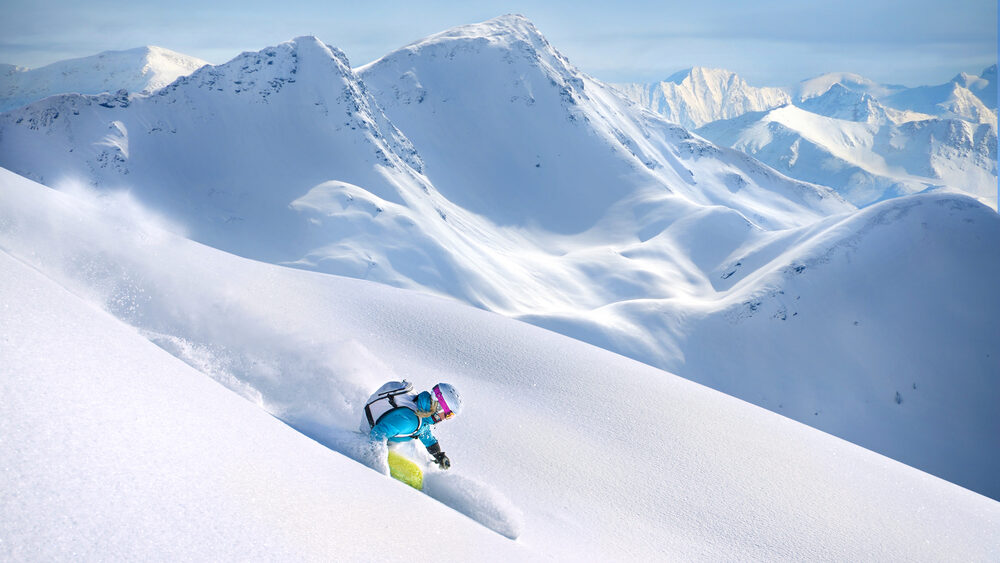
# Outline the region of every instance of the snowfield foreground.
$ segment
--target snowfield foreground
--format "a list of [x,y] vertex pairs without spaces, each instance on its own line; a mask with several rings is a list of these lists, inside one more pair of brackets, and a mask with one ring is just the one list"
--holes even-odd
[[[344,560],[409,559],[429,548],[438,559],[512,560],[816,560],[995,561],[1000,555],[1000,503],[706,387],[545,330],[448,300],[368,282],[259,263],[221,252],[168,233],[126,196],[59,193],[0,169],[0,473],[0,560],[104,559],[111,560]],[[460,387],[468,405],[463,416],[442,426],[437,434],[454,463],[453,473],[432,475],[454,494],[439,502],[353,462],[361,402],[384,380],[403,376],[424,387],[443,380]],[[509,525],[511,540],[483,526],[483,506]]]

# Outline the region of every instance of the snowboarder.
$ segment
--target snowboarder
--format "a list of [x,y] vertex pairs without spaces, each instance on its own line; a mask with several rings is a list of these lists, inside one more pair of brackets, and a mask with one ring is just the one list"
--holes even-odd
[[462,404],[461,397],[452,385],[440,382],[429,391],[412,394],[412,384],[405,381],[397,382],[393,381],[385,384],[369,398],[364,409],[370,440],[375,443],[390,445],[405,442],[418,438],[441,469],[448,469],[451,464],[431,430],[432,426],[453,417],[460,412]]

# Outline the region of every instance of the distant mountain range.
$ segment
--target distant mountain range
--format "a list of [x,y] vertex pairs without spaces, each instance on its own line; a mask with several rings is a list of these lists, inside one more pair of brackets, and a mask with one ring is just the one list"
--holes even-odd
[[746,152],[791,177],[832,187],[854,204],[864,206],[892,197],[934,189],[954,190],[972,195],[996,210],[997,206],[997,68],[995,64],[977,76],[962,73],[944,85],[911,88],[880,84],[851,73],[831,73],[801,82],[793,88],[754,88],[730,71],[695,68],[679,73],[662,83],[616,85],[619,90],[637,103],[691,129],[714,142]]
[[751,86],[735,73],[724,70],[695,67],[675,74],[661,82],[649,84],[614,84],[621,92],[644,107],[661,114],[669,120],[692,130],[718,120],[734,118],[746,113],[763,111],[789,104],[793,97],[783,88],[759,88]]
[[[756,92],[736,77],[708,74],[687,82],[706,116],[723,109],[714,97],[730,86],[743,105],[784,103],[711,123],[693,134],[576,68],[522,16],[508,16],[435,34],[354,70],[343,53],[314,37],[303,37],[194,71],[153,92],[55,95],[0,115],[0,166],[55,188],[124,192],[196,241],[243,256],[439,294],[566,334],[703,383],[995,497],[1000,455],[991,446],[998,418],[988,398],[996,395],[994,341],[1000,304],[992,283],[1000,258],[1000,218],[968,196],[943,191],[881,201],[861,210],[840,196],[835,166],[825,182],[799,180],[765,160],[780,138],[799,152],[787,170],[823,170],[837,159],[862,168],[886,145],[899,154],[875,172],[909,170],[915,184],[943,171],[948,150],[963,150],[948,178],[977,178],[980,156],[995,148],[995,126],[956,118],[914,119],[915,110],[888,108],[871,93],[854,91],[839,81],[791,104],[776,91]],[[711,127],[734,142],[713,144]],[[836,153],[850,136],[855,153]],[[724,146],[746,138],[746,152]]]
[[8,64],[0,64],[0,112],[16,108],[52,95],[67,93],[96,94],[124,89],[130,92],[154,91],[208,63],[202,60],[159,47],[149,46],[123,51],[110,51],[87,57],[61,61],[33,70]]

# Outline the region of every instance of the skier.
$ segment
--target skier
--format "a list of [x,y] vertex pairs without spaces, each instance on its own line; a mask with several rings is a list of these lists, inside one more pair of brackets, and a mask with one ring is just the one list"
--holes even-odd
[[365,408],[366,423],[371,442],[375,444],[397,444],[418,438],[441,469],[449,469],[451,464],[431,430],[432,426],[453,417],[460,412],[462,404],[461,397],[452,385],[440,382],[429,391],[424,391],[418,394],[412,394],[412,384],[404,382],[389,382],[385,384],[368,399]]

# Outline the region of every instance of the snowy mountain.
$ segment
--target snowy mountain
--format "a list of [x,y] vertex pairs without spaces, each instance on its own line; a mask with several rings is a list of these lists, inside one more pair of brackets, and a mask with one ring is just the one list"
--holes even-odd
[[[887,120],[891,114],[894,121],[907,121],[911,114],[903,115],[881,105],[875,97],[867,93],[850,89],[838,83],[832,86],[820,95],[805,98],[796,103],[796,106],[818,115],[849,121],[862,122]],[[917,119],[930,118],[931,116],[921,114],[913,116]]]
[[998,106],[998,98],[997,65],[995,64],[986,69],[978,76],[971,75],[963,72],[957,75],[952,81],[974,93],[987,107],[995,110]]
[[[470,211],[497,219],[497,223],[573,235],[594,227],[613,205],[670,207],[685,202],[657,203],[669,192],[698,205],[725,205],[766,226],[795,224],[847,207],[828,199],[829,191],[776,177],[736,153],[724,151],[691,137],[686,131],[655,117],[635,110],[612,89],[576,69],[522,16],[507,16],[479,24],[459,27],[414,43],[357,70],[391,120],[415,143],[426,166],[426,174],[446,197]],[[645,202],[629,201],[640,196]]]
[[10,65],[0,65],[0,112],[7,111],[53,95],[67,93],[94,94],[116,92],[123,89],[130,92],[151,92],[171,83],[179,77],[186,76],[207,63],[199,59],[154,46],[120,51],[107,51],[90,57],[61,61],[36,69],[31,69]]
[[900,109],[910,110],[946,118],[962,119],[976,123],[989,123],[996,127],[997,123],[997,98],[996,65],[992,65],[977,78],[962,72],[949,82],[938,86],[925,86],[907,89],[895,93],[885,98],[887,104]]
[[898,85],[882,85],[861,76],[849,73],[829,73],[802,82],[793,88],[795,103],[802,107],[807,107],[807,103],[813,99],[829,95],[831,91],[849,92],[853,95],[865,95],[876,100],[885,107],[899,112],[897,121],[915,121],[934,117],[944,119],[961,119],[976,123],[988,123],[997,126],[996,81],[996,70],[995,65],[977,76],[961,73],[946,84],[910,88]]
[[[59,193],[0,169],[0,389],[0,442],[4,447],[4,479],[0,481],[0,558],[7,560],[109,559],[268,559],[323,560],[412,559],[413,542],[386,537],[387,526],[421,529],[433,536],[435,556],[449,559],[540,560],[902,559],[913,561],[996,560],[1000,504],[866,450],[691,382],[535,327],[424,294],[246,260],[179,238],[152,225],[153,215],[129,197]],[[454,463],[450,472],[429,471],[425,495],[354,462],[365,439],[356,432],[362,403],[373,388],[393,377],[410,377],[421,387],[445,379],[460,387],[468,405],[461,416],[443,425],[437,432]]]
[[308,36],[254,53],[245,53],[225,65],[204,67],[153,94],[85,96],[73,94],[53,97],[0,117],[4,131],[0,159],[12,169],[52,185],[71,183],[129,189],[142,201],[187,228],[193,238],[213,246],[267,261],[293,260],[338,236],[319,231],[289,204],[328,179],[363,186],[380,201],[402,204],[405,192],[423,200],[426,188],[413,169],[420,165],[408,140],[386,120],[351,70],[343,54]]
[[800,82],[791,89],[794,101],[802,101],[824,95],[832,88],[837,87],[868,95],[877,99],[881,99],[906,89],[903,85],[883,85],[857,74],[845,72],[835,72],[833,73],[826,73]]
[[[441,36],[426,43],[427,49],[453,49],[471,54],[464,68],[449,54],[446,77],[481,78],[460,88],[432,83],[442,63],[427,68],[420,79],[435,86],[434,98],[412,107],[432,108],[433,115],[400,111],[406,104],[388,101],[375,74],[402,55],[391,55],[364,73],[364,83],[347,67],[342,55],[308,37],[257,53],[249,53],[223,66],[204,68],[153,95],[128,98],[65,96],[36,104],[0,118],[0,161],[11,169],[53,186],[70,179],[107,188],[128,186],[138,198],[184,226],[199,241],[246,256],[446,293],[487,308],[512,312],[599,306],[620,298],[641,295],[648,287],[601,288],[600,280],[633,272],[641,280],[645,266],[628,262],[591,268],[586,252],[569,255],[568,248],[587,249],[631,214],[629,229],[647,241],[685,211],[724,204],[733,222],[773,227],[800,225],[850,207],[824,189],[784,179],[737,152],[716,148],[651,115],[638,113],[604,87],[568,66],[522,18],[511,17],[467,29],[471,38]],[[393,117],[390,123],[368,91],[368,80]],[[488,37],[498,38],[495,50],[475,51]],[[511,99],[530,86],[538,100]],[[493,72],[472,71],[486,56]],[[632,234],[618,234],[625,244],[634,244]],[[501,89],[494,76],[513,79]],[[478,112],[484,104],[497,106],[494,112]],[[594,277],[581,286],[573,277]],[[525,143],[524,132],[538,136]]]
[[699,134],[718,143],[746,152],[785,174],[805,181],[822,182],[833,187],[853,204],[863,206],[889,198],[931,189],[949,188],[972,195],[987,205],[996,208],[997,163],[995,157],[997,149],[996,127],[989,124],[977,124],[958,119],[895,120],[896,112],[866,95],[860,96],[836,87],[823,96],[806,100],[801,107],[790,105],[764,113],[748,114],[732,120],[716,122],[699,129]]
[[[748,153],[785,174],[799,180],[833,187],[855,205],[863,206],[891,197],[944,187],[967,193],[996,208],[996,141],[997,137],[996,66],[977,76],[961,73],[947,84],[912,88],[896,85],[883,85],[853,73],[830,73],[806,80],[789,89],[751,87],[732,72],[697,69],[682,72],[659,85],[618,85],[621,91],[640,105],[694,129],[711,141]],[[973,123],[971,128],[957,120]]]
[[746,113],[762,111],[778,107],[791,102],[789,94],[781,88],[759,88],[751,86],[735,73],[725,70],[694,67],[675,74],[661,82],[648,84],[627,83],[615,85],[624,95],[641,106],[661,114],[671,121],[690,129],[695,129],[713,121],[735,118]]
[[[890,202],[861,213],[823,186],[796,181],[733,149],[721,148],[621,98],[616,91],[577,70],[523,17],[509,16],[443,32],[400,49],[354,72],[338,50],[308,36],[200,70],[150,95],[57,96],[0,116],[0,166],[68,192],[92,185],[105,194],[128,194],[194,240],[250,258],[355,277],[440,295],[537,324],[701,382],[898,458],[980,492],[1000,497],[990,476],[1000,469],[984,428],[996,428],[996,416],[975,402],[992,390],[991,343],[969,334],[995,334],[998,321],[983,312],[945,319],[932,308],[919,308],[907,317],[906,331],[921,338],[883,338],[900,331],[898,300],[932,301],[956,285],[967,289],[946,299],[948,310],[990,311],[997,298],[979,281],[991,279],[997,239],[995,214],[960,196],[933,195]],[[934,356],[936,342],[965,352],[960,368],[967,385],[912,401],[888,366],[906,365],[913,383],[936,390],[950,376]],[[913,239],[902,236],[924,223],[969,237],[934,239],[912,251],[911,262],[887,269],[879,256],[896,255]],[[952,263],[947,283],[929,278],[925,264]],[[852,265],[862,259],[876,275],[867,286],[868,273]],[[941,440],[948,433],[970,435],[966,443]],[[845,380],[841,389],[827,394],[833,376]],[[858,335],[880,342],[878,347],[859,346]],[[790,360],[822,358],[821,368]],[[845,325],[838,315],[864,311]],[[892,287],[892,299],[877,292],[876,287]]]
[[793,178],[832,186],[854,204],[861,206],[905,194],[944,188],[969,194],[995,209],[997,204],[997,113],[962,83],[982,93],[990,88],[990,68],[978,78],[963,74],[942,86],[910,88],[880,85],[857,75],[839,73],[824,75],[801,83],[797,89],[795,105],[708,124],[697,132],[720,144],[743,150]]

